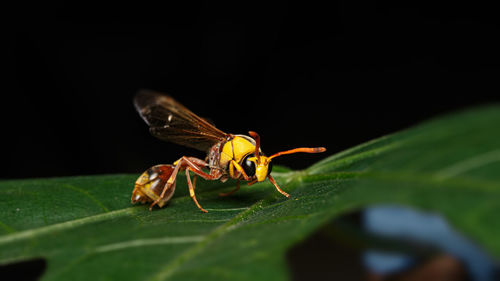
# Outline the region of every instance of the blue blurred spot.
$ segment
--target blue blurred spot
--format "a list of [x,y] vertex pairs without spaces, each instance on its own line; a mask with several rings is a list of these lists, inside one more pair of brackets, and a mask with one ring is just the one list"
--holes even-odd
[[[498,270],[497,266],[492,259],[476,245],[451,227],[442,217],[436,214],[422,212],[408,208],[396,206],[381,205],[368,208],[363,211],[362,220],[363,226],[367,232],[388,238],[399,239],[421,243],[425,243],[453,256],[462,261],[472,279],[479,281],[494,281],[497,269]],[[363,256],[363,262],[368,269],[376,273],[383,274],[390,274],[399,272],[410,268],[416,262],[414,258],[404,253],[390,253],[373,250],[367,250]]]

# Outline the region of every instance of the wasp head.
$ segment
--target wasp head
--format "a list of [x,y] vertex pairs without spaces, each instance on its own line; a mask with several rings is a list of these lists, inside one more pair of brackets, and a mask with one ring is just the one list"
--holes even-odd
[[260,136],[256,132],[250,131],[249,134],[256,142],[254,155],[249,155],[243,162],[244,167],[246,173],[248,168],[250,173],[246,174],[250,176],[254,176],[258,182],[262,182],[269,177],[272,170],[272,159],[282,155],[296,153],[300,152],[309,153],[318,153],[326,151],[326,148],[322,147],[308,148],[297,148],[289,150],[276,153],[268,157],[262,154],[260,150]]

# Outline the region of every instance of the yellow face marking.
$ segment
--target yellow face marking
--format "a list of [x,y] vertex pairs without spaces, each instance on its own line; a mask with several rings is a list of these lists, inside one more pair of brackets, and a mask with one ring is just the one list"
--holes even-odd
[[[244,170],[243,169],[238,163],[233,160],[231,160],[230,165],[230,176],[234,178],[236,178],[243,174]],[[236,174],[237,171],[240,174]]]
[[265,180],[267,176],[269,163],[270,161],[268,157],[260,155],[259,157],[259,161],[257,161],[257,157],[252,157],[248,158],[248,160],[253,162],[256,164],[256,168],[255,175],[257,179],[258,182],[261,182]]

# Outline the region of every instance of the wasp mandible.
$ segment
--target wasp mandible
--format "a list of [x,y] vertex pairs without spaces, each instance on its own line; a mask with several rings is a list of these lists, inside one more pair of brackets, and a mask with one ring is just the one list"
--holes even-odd
[[[162,208],[174,194],[177,174],[181,171],[185,171],[190,197],[201,211],[206,212],[196,200],[195,189],[197,175],[206,180],[220,180],[224,183],[228,178],[237,179],[236,189],[219,195],[228,196],[240,189],[240,180],[245,180],[250,185],[268,179],[280,193],[289,198],[289,194],[282,190],[271,175],[272,167],[272,159],[282,155],[301,152],[308,153],[319,153],[327,150],[323,147],[308,148],[304,147],[278,152],[268,157],[260,150],[260,137],[256,132],[250,131],[249,136],[224,133],[206,120],[193,113],[168,95],[148,90],[141,90],[135,95],[134,104],[136,109],[147,124],[152,135],[160,139],[203,151],[208,154],[204,160],[198,158],[183,156],[172,164],[154,166],[145,171],[137,180],[131,198],[132,203],[151,203],[150,210],[156,205]],[[189,172],[195,173],[192,181]]]

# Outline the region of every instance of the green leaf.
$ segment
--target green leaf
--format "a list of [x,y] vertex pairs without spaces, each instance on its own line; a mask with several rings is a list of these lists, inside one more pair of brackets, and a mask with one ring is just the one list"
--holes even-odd
[[500,151],[500,106],[491,106],[464,112],[429,121],[416,127],[377,139],[331,156],[302,171],[277,170],[273,174],[282,188],[291,194],[291,198],[285,198],[268,183],[245,186],[231,197],[218,198],[218,192],[234,189],[234,180],[226,183],[198,181],[197,195],[199,203],[210,212],[201,213],[188,196],[185,178],[179,175],[176,195],[166,207],[149,212],[147,206],[130,206],[130,195],[137,175],[115,175],[0,181],[0,264],[40,257],[47,259],[47,268],[42,280],[284,280],[290,278],[284,256],[285,251],[319,227],[336,216],[371,204],[382,203],[401,204],[440,213],[448,219],[452,225],[474,240],[496,258],[500,257]]

